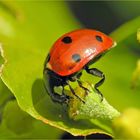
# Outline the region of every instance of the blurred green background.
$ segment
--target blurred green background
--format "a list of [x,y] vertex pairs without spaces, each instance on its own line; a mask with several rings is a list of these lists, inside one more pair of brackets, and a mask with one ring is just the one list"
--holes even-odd
[[[38,100],[41,100],[47,94],[42,91],[40,95],[38,95],[40,91],[39,87],[36,83],[36,79],[40,79],[42,76],[43,63],[48,52],[55,40],[63,34],[72,30],[79,28],[90,28],[99,30],[107,34],[116,31],[111,36],[118,42],[118,46],[111,51],[96,64],[94,66],[105,72],[107,78],[105,84],[100,88],[106,98],[110,103],[112,105],[120,111],[122,111],[130,107],[140,108],[139,100],[140,96],[139,91],[139,86],[135,89],[131,90],[131,81],[133,73],[136,67],[136,63],[140,55],[140,46],[136,38],[137,29],[140,24],[140,20],[135,20],[133,23],[133,19],[140,17],[140,1],[0,1],[0,40],[5,47],[5,57],[9,60],[2,73],[2,81],[0,81],[0,138],[40,138],[53,139],[84,138],[82,137],[75,137],[57,128],[55,128],[31,117],[35,114],[34,110],[29,110],[31,105],[33,104],[32,101],[27,101],[31,94],[32,89],[37,95],[34,101],[37,105],[36,109],[40,108],[42,104],[38,106]],[[91,135],[86,138],[109,138],[111,137],[100,133],[100,135]],[[85,72],[82,80],[93,81],[92,77],[87,76]],[[123,24],[132,20],[132,22],[129,27],[125,26],[119,29],[118,28]],[[0,59],[0,63],[2,64],[4,60]],[[29,115],[21,110],[27,111],[30,115]],[[42,109],[42,113],[46,109]],[[24,99],[21,98],[23,94]],[[27,92],[24,90],[27,89]],[[22,85],[26,83],[26,85]],[[30,92],[30,94],[26,93]]]

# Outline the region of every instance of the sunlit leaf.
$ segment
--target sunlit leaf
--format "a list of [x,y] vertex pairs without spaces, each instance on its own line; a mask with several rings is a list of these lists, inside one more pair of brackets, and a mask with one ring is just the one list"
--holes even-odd
[[[86,135],[94,133],[105,133],[110,134],[106,128],[106,126],[101,126],[104,124],[92,123],[92,122],[83,120],[79,121],[74,121],[69,118],[66,112],[63,107],[52,102],[46,92],[44,88],[42,78],[43,64],[47,53],[53,42],[62,34],[69,31],[79,28],[79,26],[69,12],[64,2],[38,2],[40,1],[32,2],[24,2],[18,1],[17,4],[20,8],[22,15],[22,20],[14,19],[14,17],[10,17],[13,19],[6,19],[6,23],[10,24],[11,29],[11,36],[5,35],[3,31],[0,35],[2,46],[4,51],[5,59],[7,62],[4,66],[1,77],[6,86],[8,87],[15,96],[19,105],[21,109],[29,113],[33,117],[46,123],[69,132],[74,135]],[[106,99],[110,101],[110,103],[116,107],[121,110],[129,106],[140,106],[139,101],[140,94],[134,94],[130,87],[130,80],[135,63],[138,57],[133,49],[133,45],[137,46],[136,37],[136,32],[140,22],[140,18],[138,18],[125,24],[113,33],[112,36],[118,42],[118,46],[115,48],[99,62],[96,66],[100,68],[105,72],[107,79],[101,90],[106,97]],[[83,77],[84,80],[88,79],[89,81],[93,82],[92,76],[86,75],[86,73]],[[2,15],[4,20],[5,15]]]

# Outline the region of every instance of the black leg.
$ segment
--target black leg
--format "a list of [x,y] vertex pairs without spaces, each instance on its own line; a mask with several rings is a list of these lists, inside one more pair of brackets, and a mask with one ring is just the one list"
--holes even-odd
[[75,96],[81,101],[84,103],[86,102],[78,96],[75,92],[67,80],[67,86],[68,84],[69,88],[74,96]]
[[82,81],[81,83],[80,78],[82,74],[82,72],[79,73],[69,78],[69,80],[73,82],[76,81],[77,81],[77,82],[79,86],[80,87],[85,90],[86,96],[90,90],[82,85]]
[[49,95],[54,102],[57,102],[62,104],[65,103],[67,104],[69,100],[69,96],[68,96],[64,94],[64,91],[62,91],[62,95],[59,95],[57,92],[56,94],[54,90],[52,91],[53,90],[49,91],[47,90],[49,89],[46,89],[49,94]]
[[95,84],[95,88],[98,94],[99,93],[101,96],[101,97],[103,101],[103,96],[101,92],[99,91],[98,87],[102,85],[104,83],[105,79],[105,75],[103,74],[104,73],[99,70],[95,68],[90,68],[92,69],[86,68],[85,69],[87,72],[88,73],[98,77],[102,78],[99,82]]
[[78,84],[81,88],[85,90],[85,91],[87,95],[89,91],[90,93],[90,90],[82,85],[82,83],[78,78],[77,80]]

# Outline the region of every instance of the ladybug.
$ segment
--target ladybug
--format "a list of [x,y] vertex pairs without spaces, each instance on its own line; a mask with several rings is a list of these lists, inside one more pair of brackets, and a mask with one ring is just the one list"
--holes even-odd
[[[89,68],[90,65],[94,63],[100,58],[109,50],[116,45],[115,41],[111,38],[103,33],[102,32],[91,29],[80,29],[65,34],[58,39],[54,44],[51,49],[45,61],[44,65],[43,76],[44,74],[45,87],[51,98],[54,102],[62,103],[66,103],[69,101],[70,97],[64,93],[64,87],[67,85],[73,94],[83,102],[84,102],[74,91],[72,87],[69,82],[77,82],[81,88],[82,88],[86,91],[88,91],[88,89],[82,85],[82,83],[80,80],[81,75],[83,70],[90,74],[102,78],[99,82],[95,84],[95,88],[96,90],[101,96],[103,98],[102,94],[99,90],[98,87],[103,84],[103,83],[105,79],[105,75],[99,70],[95,68]],[[55,91],[55,87],[59,86],[63,87],[62,88],[62,94],[58,93]]]

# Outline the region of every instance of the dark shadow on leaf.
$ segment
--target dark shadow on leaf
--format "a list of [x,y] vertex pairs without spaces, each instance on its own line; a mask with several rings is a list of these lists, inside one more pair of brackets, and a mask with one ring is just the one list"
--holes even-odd
[[70,140],[75,139],[75,140],[78,139],[84,140],[87,139],[85,140],[91,139],[89,140],[94,139],[101,139],[99,140],[103,139],[107,139],[110,140],[113,138],[110,136],[105,134],[99,133],[94,134],[86,136],[87,137],[81,136],[74,136],[68,133],[64,133],[61,138],[61,140],[68,139],[72,139]]
[[48,120],[49,123],[49,120],[51,124],[54,124],[59,126],[60,127],[64,127],[64,129],[68,129],[68,130],[72,128],[83,130],[91,129],[95,128],[96,129],[100,129],[100,128],[89,121],[87,120],[74,121],[69,118],[67,112],[67,108],[57,103],[52,102],[52,101],[49,96],[45,90],[44,86],[43,81],[42,79],[37,79],[34,83],[32,87],[32,96],[33,104],[37,112],[42,116]]

